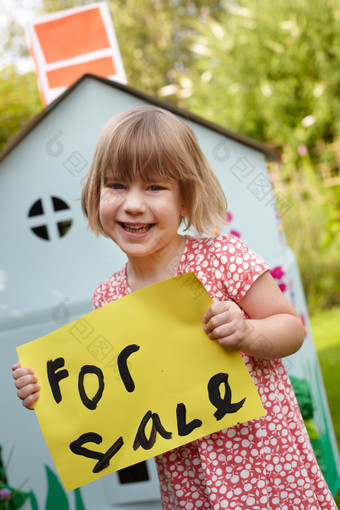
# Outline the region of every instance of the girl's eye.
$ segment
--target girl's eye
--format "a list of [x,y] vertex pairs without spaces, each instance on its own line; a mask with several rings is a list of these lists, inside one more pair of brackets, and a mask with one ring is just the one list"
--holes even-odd
[[163,186],[159,185],[151,185],[147,188],[151,191],[159,191],[165,189]]
[[125,185],[121,183],[109,183],[108,186],[109,188],[117,190],[124,189],[125,189]]

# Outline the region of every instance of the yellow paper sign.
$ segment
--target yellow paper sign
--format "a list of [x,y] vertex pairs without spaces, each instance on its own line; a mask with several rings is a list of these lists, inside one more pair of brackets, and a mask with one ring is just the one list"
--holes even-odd
[[214,432],[265,415],[264,410],[255,386],[239,353],[234,350],[225,350],[216,342],[210,340],[203,330],[202,317],[212,303],[212,299],[193,273],[187,273],[137,291],[86,315],[41,338],[17,348],[18,355],[22,366],[34,368],[41,387],[40,396],[35,406],[36,414],[46,441],[64,486],[69,491],[107,474],[142,461]]

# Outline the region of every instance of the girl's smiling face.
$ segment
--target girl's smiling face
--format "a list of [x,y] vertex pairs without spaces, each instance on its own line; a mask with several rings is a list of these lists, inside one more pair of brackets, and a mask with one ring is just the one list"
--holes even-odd
[[167,251],[178,245],[178,236],[177,231],[179,224],[180,217],[185,215],[185,208],[182,202],[178,182],[172,181],[144,182],[140,181],[130,182],[117,182],[113,180],[105,183],[101,189],[99,212],[100,221],[104,232],[109,237],[125,252],[128,257],[147,257]]

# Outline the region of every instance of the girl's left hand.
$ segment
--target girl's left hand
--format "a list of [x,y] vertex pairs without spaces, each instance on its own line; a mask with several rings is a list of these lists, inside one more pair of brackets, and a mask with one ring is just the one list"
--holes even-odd
[[203,329],[211,339],[217,340],[223,347],[233,347],[239,350],[244,350],[249,329],[243,312],[237,304],[232,301],[222,301],[212,304],[204,316],[203,321],[205,324]]

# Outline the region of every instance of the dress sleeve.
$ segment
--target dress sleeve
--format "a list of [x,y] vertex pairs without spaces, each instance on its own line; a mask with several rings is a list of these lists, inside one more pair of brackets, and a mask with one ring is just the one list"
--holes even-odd
[[105,296],[107,292],[106,282],[102,282],[102,283],[98,285],[94,292],[93,297],[93,303],[94,309],[97,309],[103,306],[108,303],[106,302]]
[[265,261],[237,237],[230,235],[219,236],[214,243],[214,251],[212,263],[216,278],[221,282],[229,298],[238,303],[244,297],[251,286],[263,273],[269,270],[269,267]]
[[130,292],[127,286],[126,273],[126,264],[121,270],[116,272],[107,280],[100,283],[95,290],[93,297],[93,302],[94,310],[101,307],[124,296]]

